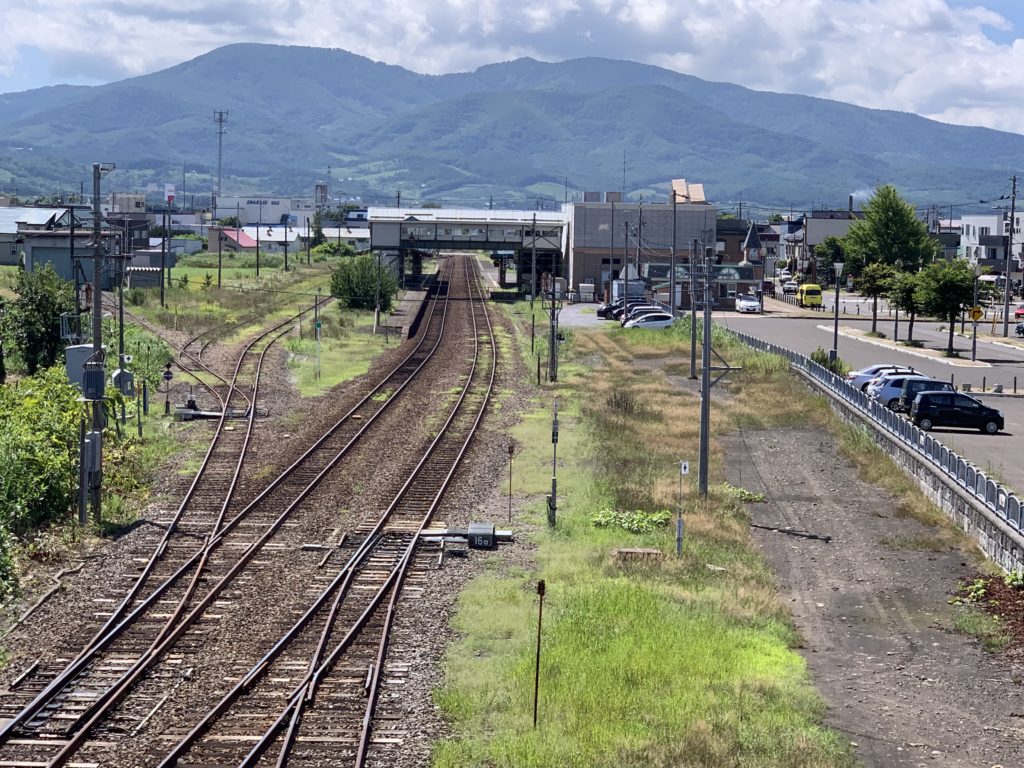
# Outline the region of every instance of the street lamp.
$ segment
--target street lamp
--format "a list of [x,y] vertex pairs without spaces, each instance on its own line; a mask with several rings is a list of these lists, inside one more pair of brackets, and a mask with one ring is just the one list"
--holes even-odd
[[833,266],[835,275],[836,289],[836,293],[834,311],[834,332],[832,348],[829,353],[829,362],[834,363],[837,359],[839,316],[839,308],[840,278],[844,267],[844,263],[840,261],[834,261]]

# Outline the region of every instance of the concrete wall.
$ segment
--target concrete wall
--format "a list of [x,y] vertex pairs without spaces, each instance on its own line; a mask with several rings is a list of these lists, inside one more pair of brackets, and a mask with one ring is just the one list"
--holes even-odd
[[[963,531],[976,542],[982,551],[994,562],[1008,572],[1024,568],[1024,540],[1020,534],[952,479],[941,472],[923,456],[913,451],[830,392],[825,391],[833,410],[847,422],[865,429],[879,448],[894,461],[943,512]],[[804,376],[810,383],[815,384],[814,378]]]

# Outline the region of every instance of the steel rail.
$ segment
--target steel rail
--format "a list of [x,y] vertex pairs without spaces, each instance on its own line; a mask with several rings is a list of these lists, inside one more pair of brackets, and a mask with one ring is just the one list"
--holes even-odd
[[[316,476],[266,529],[263,535],[249,546],[221,579],[216,583],[179,624],[168,632],[162,641],[137,661],[109,688],[100,695],[88,710],[89,717],[68,740],[49,766],[63,765],[82,744],[86,736],[112,706],[121,700],[142,674],[160,658],[204,612],[220,593],[277,532],[294,510],[397,398],[435,354],[441,342],[448,305],[447,296],[441,318],[441,330],[437,340],[424,358],[373,415],[365,419],[363,425]],[[428,338],[425,333],[412,352],[387,375],[384,379],[298,459],[251,502],[181,568],[169,581],[179,578],[206,552],[218,546],[230,532],[280,484],[361,408],[390,383],[420,351]],[[143,609],[151,605],[170,584],[164,583],[111,633],[118,632],[137,617]],[[436,305],[432,301],[431,318]],[[69,670],[69,677],[79,670]]]
[[[487,327],[487,334],[491,351],[491,366],[486,392],[476,418],[442,488],[430,510],[421,522],[415,537],[411,540],[400,570],[398,578],[390,598],[379,647],[378,659],[373,668],[370,688],[354,768],[363,768],[368,754],[373,716],[379,696],[382,671],[389,646],[390,632],[396,611],[397,601],[411,561],[413,551],[423,530],[430,521],[434,510],[451,481],[477,431],[491,397],[497,369],[497,352],[492,325],[483,300],[481,295],[478,299]],[[474,286],[479,290],[478,274],[480,265],[473,259],[473,279],[468,280],[471,294]],[[479,334],[474,313],[473,318],[475,344],[479,349]]]
[[[227,416],[226,408],[222,413],[216,431],[201,465],[176,513],[143,569],[126,596],[100,629],[68,666],[80,670],[119,635],[126,625],[119,621],[141,590],[159,560],[163,557],[203,478],[208,465],[222,435]],[[39,712],[78,675],[59,675],[23,709],[0,727],[0,746],[11,738],[14,729],[23,725]],[[251,341],[239,357],[230,383],[231,391],[237,391],[237,379],[245,358],[256,344],[273,334],[272,340],[261,352],[255,373],[254,399],[258,388],[259,378],[265,356],[275,342],[288,331],[295,319],[312,310],[312,307],[272,327]],[[233,497],[251,438],[256,410],[250,406],[247,429],[221,510],[211,534],[216,534],[222,523],[224,515]],[[173,574],[170,580],[153,596],[159,596],[196,561],[195,556]],[[146,600],[143,605],[151,605],[152,601]],[[119,628],[118,633],[111,630],[115,627]]]
[[[337,594],[322,628],[319,641],[312,655],[306,676],[289,695],[286,707],[245,758],[240,766],[254,765],[273,742],[282,728],[288,725],[277,764],[284,765],[291,745],[295,740],[305,704],[313,700],[320,681],[333,662],[362,631],[390,590],[393,597],[388,617],[393,616],[393,605],[399,591],[390,588],[403,581],[420,532],[428,523],[448,488],[479,425],[490,398],[496,370],[496,346],[486,307],[479,301],[487,326],[491,358],[490,373],[486,392],[475,418],[458,452],[395,568],[327,661],[323,661],[328,639],[334,630],[333,624],[339,607],[346,595],[356,571],[374,551],[395,511],[416,482],[437,448],[448,435],[454,422],[462,413],[462,406],[474,386],[474,377],[479,360],[479,331],[473,314],[474,336],[473,365],[462,392],[445,423],[391,504],[344,567],[314,601],[307,611],[218,703],[166,757],[160,765],[164,768],[174,765],[237,700],[268,672],[272,662],[299,634],[321,609],[333,592]],[[386,653],[386,641],[377,655],[381,659]],[[473,281],[467,275],[467,281],[472,292]]]

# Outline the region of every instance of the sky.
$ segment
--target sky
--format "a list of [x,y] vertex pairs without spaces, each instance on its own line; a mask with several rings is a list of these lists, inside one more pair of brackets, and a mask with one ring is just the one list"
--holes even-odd
[[94,85],[160,70],[234,41],[339,48],[426,74],[467,71],[485,64],[527,56],[550,62],[589,55],[633,60],[751,88],[824,97],[870,107],[913,112],[940,121],[1024,132],[1024,0],[348,0],[344,3],[315,0],[0,0],[0,93],[60,84]]

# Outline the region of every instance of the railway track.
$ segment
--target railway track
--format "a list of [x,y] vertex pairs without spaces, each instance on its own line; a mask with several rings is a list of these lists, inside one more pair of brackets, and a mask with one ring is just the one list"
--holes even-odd
[[[138,638],[124,637],[120,647],[113,643],[124,618],[136,611],[145,599],[146,586],[168,581],[194,553],[198,545],[220,531],[237,489],[239,475],[252,438],[256,412],[253,405],[258,395],[260,372],[266,355],[277,340],[286,333],[306,310],[269,328],[246,345],[238,359],[223,399],[224,407],[205,457],[178,509],[170,519],[154,521],[165,531],[156,543],[150,538],[140,546],[151,551],[123,598],[105,596],[99,600],[116,605],[98,630],[84,625],[57,656],[47,662],[37,661],[17,679],[0,704],[0,715],[10,718],[0,730],[0,739],[6,739],[16,730],[33,730],[39,739],[58,740],[66,721],[77,712],[87,710],[89,695],[83,696],[80,689],[99,690],[111,682],[119,664],[127,663],[137,654]],[[80,669],[73,691],[60,682],[69,667]],[[87,661],[105,649],[115,661],[107,667]],[[80,653],[70,650],[81,643]],[[17,724],[31,722],[31,727]],[[81,633],[96,632],[90,637]]]
[[[202,645],[202,615],[277,532],[300,503],[432,357],[441,341],[448,304],[445,298],[440,314],[434,300],[424,334],[409,356],[265,490],[228,521],[222,514],[217,525],[184,563],[166,579],[148,578],[152,589],[143,597],[143,590],[136,591],[117,624],[109,620],[110,631],[95,638],[25,706],[13,714],[0,732],[0,765],[63,765],[82,748],[91,732],[176,643],[187,647]],[[116,722],[107,732],[124,731],[124,727]],[[139,717],[128,714],[127,721],[139,723]],[[18,680],[15,688],[21,688],[25,680]],[[33,672],[29,677],[46,678]]]
[[[493,386],[496,364],[496,347],[486,307],[480,295],[476,261],[464,260],[465,275],[455,296],[470,303],[473,352],[462,389],[440,430],[386,510],[375,520],[365,521],[333,556],[337,573],[325,583],[309,584],[304,593],[309,606],[300,617],[160,763],[160,767],[221,765],[364,766],[375,731],[391,735],[377,740],[376,749],[385,744],[400,748],[394,713],[376,714],[378,695],[385,673],[389,637],[397,600],[405,583],[424,580],[437,556],[418,545],[419,537],[440,503],[483,417]],[[386,766],[390,756],[378,755]]]

